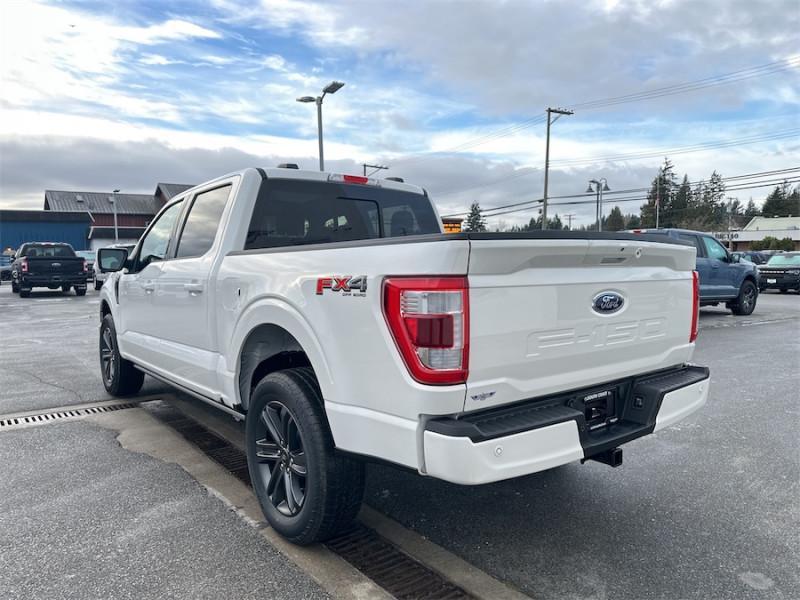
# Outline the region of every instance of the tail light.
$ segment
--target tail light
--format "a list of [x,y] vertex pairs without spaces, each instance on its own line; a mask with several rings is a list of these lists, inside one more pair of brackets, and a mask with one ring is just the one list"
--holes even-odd
[[21,267],[21,272],[26,273],[28,272],[29,266],[26,258],[23,258],[20,265]]
[[412,377],[420,383],[435,385],[448,385],[466,382],[468,371],[469,339],[469,314],[467,277],[437,277],[387,278],[384,283],[384,312],[391,334]]
[[82,264],[83,266],[83,272],[87,273],[88,271],[88,264],[86,260],[84,259]]
[[693,342],[697,339],[698,333],[699,303],[700,298],[699,287],[699,275],[697,271],[693,271],[693,297],[692,316],[689,343]]

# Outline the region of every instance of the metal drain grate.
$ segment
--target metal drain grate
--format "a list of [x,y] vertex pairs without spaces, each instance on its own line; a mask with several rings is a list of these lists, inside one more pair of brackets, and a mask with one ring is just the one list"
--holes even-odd
[[83,417],[89,415],[111,412],[135,407],[138,403],[128,402],[122,402],[71,409],[60,410],[0,418],[0,430],[21,426],[36,424],[42,424],[58,420]]
[[[326,546],[396,598],[402,600],[470,600],[472,596],[437,573],[410,557],[371,529],[361,524],[355,524],[350,530],[327,542]],[[146,410],[174,429],[188,441],[194,444],[213,460],[246,484],[251,485],[245,453],[223,438],[168,404],[161,402],[146,405]]]

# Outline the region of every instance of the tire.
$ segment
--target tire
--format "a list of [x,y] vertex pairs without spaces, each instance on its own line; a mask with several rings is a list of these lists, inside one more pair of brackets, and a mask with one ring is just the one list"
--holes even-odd
[[61,287],[63,293],[69,293],[71,289],[71,286],[69,285],[63,285],[62,288]]
[[30,297],[31,293],[31,289],[29,288],[19,288],[19,293],[20,297],[25,298],[26,298]]
[[85,286],[83,287],[75,287],[75,290],[76,296],[85,296],[87,292],[87,288]]
[[94,289],[96,290],[100,290],[102,287],[103,283],[104,282],[95,280],[94,285]]
[[788,288],[780,288],[779,293],[784,294],[786,294],[788,292]]
[[12,280],[11,285],[11,289],[12,293],[19,293],[19,288],[17,284]]
[[364,463],[335,454],[333,441],[324,413],[320,390],[312,370],[306,367],[274,372],[262,379],[254,389],[246,419],[246,438],[249,473],[264,515],[271,526],[280,534],[295,544],[306,545],[327,540],[352,523],[360,508],[365,488],[365,468]]
[[102,320],[100,328],[99,343],[99,349],[101,376],[106,391],[114,396],[121,397],[129,396],[137,393],[143,385],[144,373],[136,369],[131,362],[121,357],[117,343],[117,338],[113,318],[108,313]]
[[741,316],[746,316],[752,314],[756,305],[758,294],[757,286],[751,280],[745,280],[741,286],[739,294],[736,299],[731,305],[731,309],[734,315]]

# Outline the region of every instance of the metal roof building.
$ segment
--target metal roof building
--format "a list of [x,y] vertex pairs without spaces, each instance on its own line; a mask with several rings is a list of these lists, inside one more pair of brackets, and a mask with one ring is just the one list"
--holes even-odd
[[178,194],[193,186],[188,184],[158,183],[153,194],[137,194],[101,192],[45,190],[44,211],[57,213],[72,212],[83,212],[89,215],[91,222],[87,237],[90,248],[95,249],[117,241],[121,243],[135,243],[144,232],[149,223],[166,202]]

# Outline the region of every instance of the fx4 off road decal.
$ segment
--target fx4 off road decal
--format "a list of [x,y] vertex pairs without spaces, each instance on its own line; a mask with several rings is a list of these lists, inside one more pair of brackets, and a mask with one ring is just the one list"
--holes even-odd
[[365,296],[367,288],[367,276],[335,276],[318,278],[316,288],[316,295],[322,295],[327,288],[333,292],[341,292],[342,295]]

